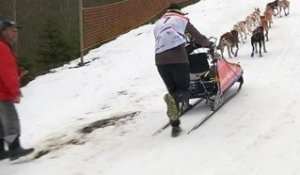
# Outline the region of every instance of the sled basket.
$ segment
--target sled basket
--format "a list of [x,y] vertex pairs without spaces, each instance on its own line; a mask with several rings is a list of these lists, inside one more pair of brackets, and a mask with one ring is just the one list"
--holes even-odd
[[216,94],[218,92],[218,88],[217,83],[216,81],[207,81],[198,80],[194,81],[191,81],[190,83],[191,93],[191,97],[194,98],[202,98],[208,96],[206,95],[210,96]]
[[190,73],[199,73],[203,72],[208,71],[210,67],[208,61],[208,57],[207,53],[194,53],[196,54],[192,54],[188,55],[190,69]]

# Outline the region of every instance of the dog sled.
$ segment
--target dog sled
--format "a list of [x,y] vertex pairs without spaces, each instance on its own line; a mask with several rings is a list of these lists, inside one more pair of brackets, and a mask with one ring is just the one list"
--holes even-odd
[[[195,99],[195,102],[191,104],[188,102],[183,103],[181,110],[181,116],[201,102],[204,101],[210,106],[210,112],[200,121],[193,126],[188,132],[189,133],[196,129],[200,126],[216,112],[226,103],[236,95],[242,87],[244,81],[243,78],[243,71],[241,67],[238,63],[233,63],[228,61],[219,54],[215,52],[216,48],[204,49],[191,41],[186,47],[186,51],[188,55],[190,67],[190,96],[188,101],[192,101],[192,99]],[[239,84],[237,90],[227,96],[227,93],[232,86],[237,83]],[[169,126],[170,126],[170,121],[156,131],[153,135],[155,135],[161,132]],[[217,38],[209,38],[216,43]]]
[[238,91],[240,90],[243,84],[243,71],[241,67],[238,63],[233,63],[228,61],[215,52],[215,47],[205,52],[201,52],[199,47],[198,47],[193,43],[189,43],[194,50],[190,48],[186,50],[188,55],[190,66],[190,71],[191,79],[190,84],[191,94],[190,99],[194,99],[199,98],[207,100],[207,101],[211,108],[211,110],[217,109],[219,105],[221,105],[224,100],[224,95],[235,83],[239,83]]

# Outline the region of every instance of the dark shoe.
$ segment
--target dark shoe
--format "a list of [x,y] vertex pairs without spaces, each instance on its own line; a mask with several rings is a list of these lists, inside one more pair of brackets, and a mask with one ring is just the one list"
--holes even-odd
[[9,150],[13,150],[21,148],[19,137],[19,135],[13,142],[8,144]]
[[171,126],[174,127],[179,127],[180,123],[180,120],[178,119],[176,120],[170,120]]
[[0,154],[0,161],[5,159],[8,158],[8,152],[6,151],[1,151]]
[[19,137],[17,137],[9,146],[8,156],[10,160],[15,160],[19,158],[20,157],[25,156],[33,152],[34,150],[34,148],[25,149],[21,147]]
[[0,139],[0,152],[5,151],[4,144],[5,144],[4,139]]
[[7,151],[5,151],[4,143],[4,139],[0,139],[0,161],[5,159],[9,157],[8,156]]
[[33,152],[34,150],[34,148],[24,149],[21,147],[18,148],[13,150],[8,151],[8,156],[11,161],[14,160],[18,159],[20,157],[25,156]]
[[179,127],[173,127],[172,130],[171,135],[172,137],[176,137],[179,136],[182,131],[183,130]]

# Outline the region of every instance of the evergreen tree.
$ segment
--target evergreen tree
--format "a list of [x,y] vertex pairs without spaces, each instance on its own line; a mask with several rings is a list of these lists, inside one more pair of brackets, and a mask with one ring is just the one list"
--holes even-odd
[[55,20],[51,18],[49,18],[46,22],[44,26],[43,32],[40,35],[40,43],[38,51],[40,58],[40,63],[44,66],[51,68],[60,65],[69,61],[73,58],[71,52],[71,48],[70,46],[63,37],[59,23]]

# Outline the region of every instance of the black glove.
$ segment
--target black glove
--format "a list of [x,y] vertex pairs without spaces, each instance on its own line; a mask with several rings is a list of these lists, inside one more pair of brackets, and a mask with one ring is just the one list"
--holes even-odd
[[216,42],[209,42],[209,46],[207,47],[211,50],[214,50],[216,46],[215,43]]
[[206,52],[209,52],[207,53],[213,56],[215,50],[215,46],[216,47],[214,42],[210,42],[208,48],[210,49]]

